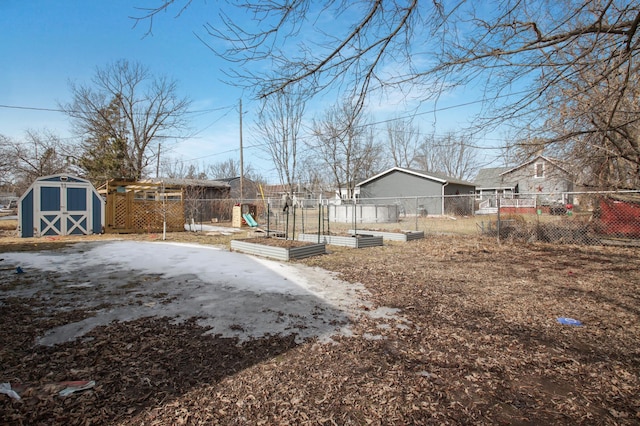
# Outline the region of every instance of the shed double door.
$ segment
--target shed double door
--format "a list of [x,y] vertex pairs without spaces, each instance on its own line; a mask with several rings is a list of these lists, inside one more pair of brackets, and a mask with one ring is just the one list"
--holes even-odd
[[37,233],[41,236],[68,235],[76,235],[89,234],[91,190],[85,184],[70,182],[52,185],[42,182],[35,192],[35,211],[39,213],[35,219],[34,223]]

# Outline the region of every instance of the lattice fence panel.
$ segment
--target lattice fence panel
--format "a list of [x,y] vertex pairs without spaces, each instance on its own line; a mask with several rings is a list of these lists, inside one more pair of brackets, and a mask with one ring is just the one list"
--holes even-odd
[[115,203],[113,223],[114,228],[126,228],[127,224],[127,199],[125,194],[114,194],[112,199]]
[[166,207],[166,211],[167,229],[173,231],[184,231],[184,227],[186,222],[185,218],[184,207],[184,201],[174,201],[172,202],[167,202]]
[[163,217],[166,211],[167,230],[175,231],[176,230],[183,230],[185,221],[183,203],[180,201],[167,201],[164,205],[161,201],[143,200],[134,200],[132,205],[131,218],[132,221],[131,226],[134,230],[148,232],[160,232],[163,228]]

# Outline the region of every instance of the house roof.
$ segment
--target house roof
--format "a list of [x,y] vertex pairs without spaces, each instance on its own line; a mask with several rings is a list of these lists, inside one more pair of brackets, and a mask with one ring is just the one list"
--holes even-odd
[[230,187],[228,183],[216,180],[196,179],[188,179],[184,178],[180,179],[176,178],[157,178],[153,179],[147,180],[149,181],[160,184],[182,186],[205,187],[214,188],[225,188]]
[[[236,181],[240,181],[240,176],[237,176],[235,177],[220,178],[214,179],[217,181],[226,183],[230,183]],[[243,180],[244,182],[253,183],[254,183],[252,180],[246,177],[244,177]]]
[[263,185],[263,191],[266,193],[287,193],[289,192],[291,188],[287,185],[279,184],[273,184],[271,185]]
[[[288,185],[284,184],[275,184],[271,185],[263,185],[262,187],[264,192],[273,194],[274,193],[284,194],[285,193],[289,193],[291,189]],[[293,190],[294,194],[307,193],[313,192],[310,189],[303,185],[297,184],[293,184]]]
[[477,188],[487,188],[496,189],[507,188],[511,188],[515,186],[513,183],[503,181],[503,173],[511,169],[508,167],[495,167],[493,168],[486,168],[479,170],[479,171],[475,179],[475,183]]
[[218,188],[228,188],[231,186],[227,183],[215,180],[172,178],[165,178],[158,177],[154,178],[137,180],[124,180],[112,179],[108,181],[108,186],[121,185],[136,189],[148,189],[154,187],[158,187],[162,185],[173,187],[186,187],[190,186],[195,187]]
[[420,177],[438,182],[444,184],[450,183],[471,186],[475,186],[474,183],[450,177],[445,175],[441,173],[433,172],[429,172],[405,168],[398,167],[394,167],[376,175],[357,184],[356,183],[356,187],[360,186],[377,179],[383,176],[396,171],[411,174]]
[[215,179],[216,181],[229,183],[235,180],[239,180],[241,178],[238,176],[234,177],[218,178]]
[[520,169],[541,159],[551,164],[568,175],[570,173],[560,166],[558,161],[552,159],[541,155],[539,155],[528,161],[515,167],[502,167],[486,168],[479,170],[478,174],[475,179],[476,187],[480,189],[497,189],[514,188],[517,183],[509,181],[509,175],[515,171]]
[[539,155],[524,163],[512,168],[509,168],[500,174],[503,175],[508,174],[514,171],[533,163],[541,159],[548,162],[553,165],[560,170],[567,174],[571,174],[561,166],[558,161],[542,155]]

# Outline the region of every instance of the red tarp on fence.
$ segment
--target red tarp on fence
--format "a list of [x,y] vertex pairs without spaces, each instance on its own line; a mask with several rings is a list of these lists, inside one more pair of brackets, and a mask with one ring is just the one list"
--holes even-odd
[[634,237],[640,237],[640,199],[636,201],[616,199],[611,197],[604,197],[600,199],[600,218],[601,232],[608,235],[614,235]]

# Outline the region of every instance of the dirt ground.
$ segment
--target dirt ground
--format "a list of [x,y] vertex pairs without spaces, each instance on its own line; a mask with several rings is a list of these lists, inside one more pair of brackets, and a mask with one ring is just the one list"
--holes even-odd
[[[17,285],[12,270],[0,276],[0,297],[3,326],[0,330],[0,383],[9,382],[21,392],[21,402],[0,394],[0,424],[128,425],[265,424],[269,425],[344,424],[640,424],[640,249],[628,248],[498,244],[491,238],[428,235],[426,239],[360,250],[330,246],[328,254],[297,261],[336,272],[345,281],[363,284],[369,292],[371,306],[395,307],[405,320],[401,325],[362,317],[352,325],[353,336],[336,336],[333,343],[319,343],[315,338],[299,343],[292,337],[270,336],[245,342],[210,335],[194,321],[175,323],[166,318],[150,317],[98,327],[78,341],[51,346],[35,346],[35,339],[53,327],[96,314],[79,304],[75,309],[56,310],[56,298],[4,298],[4,291]],[[0,251],[49,250],[73,242],[67,238],[18,240],[5,235],[0,241]],[[170,234],[168,240],[227,245],[231,237],[198,233]],[[62,398],[57,395],[61,381],[88,378],[97,383],[91,389]],[[561,316],[580,320],[581,326],[559,324]],[[156,241],[158,234],[120,237]]]

